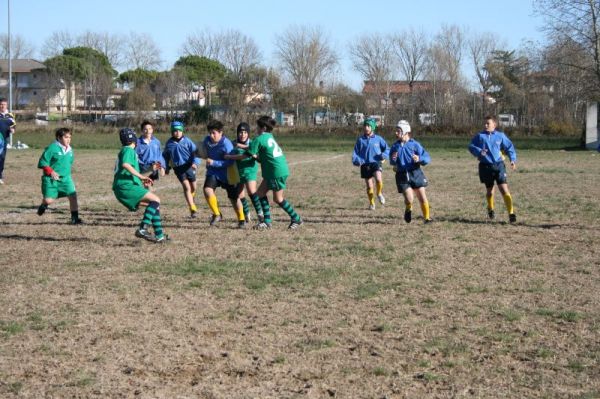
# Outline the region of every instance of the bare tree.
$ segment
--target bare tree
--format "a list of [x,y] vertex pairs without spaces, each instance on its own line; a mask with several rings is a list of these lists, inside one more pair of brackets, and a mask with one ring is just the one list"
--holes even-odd
[[44,42],[41,48],[40,53],[43,59],[46,59],[63,54],[63,49],[74,47],[76,44],[76,42],[72,35],[65,30],[53,32]]
[[481,93],[482,105],[481,112],[486,113],[487,95],[492,85],[486,65],[486,64],[492,56],[494,51],[506,47],[496,33],[488,32],[482,33],[472,33],[467,42],[467,49],[470,60],[473,65],[474,70]]
[[221,61],[222,55],[223,41],[223,35],[219,33],[213,33],[210,29],[206,29],[203,31],[198,31],[192,34],[188,35],[182,47],[181,52],[182,55],[195,55]]
[[395,35],[392,42],[395,56],[401,72],[405,79],[408,83],[410,92],[410,104],[409,111],[410,119],[414,120],[415,101],[414,94],[414,84],[425,72],[429,42],[427,37],[423,30],[418,31],[411,29]]
[[76,42],[80,46],[93,48],[106,56],[113,67],[117,67],[122,66],[123,63],[124,39],[119,35],[106,32],[97,32],[87,31],[78,36]]
[[586,72],[592,89],[588,96],[599,98],[600,94],[600,2],[596,0],[534,0],[534,10],[546,19],[545,29],[551,41],[560,46],[569,47],[567,51],[557,53],[569,54],[576,46],[585,58],[579,57],[574,59],[567,57],[553,60],[565,66],[573,67]]
[[305,108],[309,105],[309,100],[319,81],[323,80],[337,69],[339,59],[338,55],[334,50],[329,38],[320,27],[300,26],[293,26],[275,37],[275,55],[279,63],[282,72],[288,76],[295,87],[297,95],[297,103]]
[[371,33],[362,35],[349,43],[349,51],[350,57],[354,70],[360,73],[364,80],[373,85],[375,99],[377,103],[376,109],[382,109],[382,103],[387,104],[392,76],[393,65],[392,41],[390,38],[377,33]]
[[[34,51],[34,46],[21,36],[22,35],[11,35],[11,54],[13,59],[21,59],[32,58]],[[7,59],[9,51],[9,44],[8,35],[4,34],[0,34],[0,58]]]
[[159,68],[162,65],[160,49],[150,35],[146,33],[139,33],[131,32],[124,46],[125,64],[131,69],[142,69],[151,70]]

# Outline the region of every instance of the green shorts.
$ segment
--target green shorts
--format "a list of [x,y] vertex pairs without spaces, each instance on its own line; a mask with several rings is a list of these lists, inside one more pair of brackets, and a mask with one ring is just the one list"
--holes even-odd
[[134,211],[138,209],[139,204],[142,198],[150,191],[142,186],[130,183],[116,186],[113,186],[113,191],[118,201],[125,206],[128,210]]
[[71,196],[71,195],[76,194],[76,190],[71,176],[63,177],[59,180],[55,180],[48,176],[43,175],[42,180],[41,190],[44,198],[51,198],[53,199]]
[[255,168],[249,168],[244,170],[240,169],[239,168],[240,179],[240,183],[244,184],[250,181],[257,181],[257,169]]
[[277,191],[282,190],[286,188],[286,181],[288,177],[287,175],[270,179],[264,179],[266,182],[267,186],[269,190]]

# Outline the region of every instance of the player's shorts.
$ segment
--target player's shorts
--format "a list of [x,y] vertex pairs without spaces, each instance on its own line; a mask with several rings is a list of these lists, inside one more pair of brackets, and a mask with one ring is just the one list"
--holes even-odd
[[224,188],[227,192],[227,197],[230,199],[237,199],[239,195],[243,189],[243,184],[239,183],[235,185],[229,184],[218,180],[215,176],[211,175],[206,177],[203,188],[210,188],[214,190],[218,187]]
[[427,187],[428,183],[424,173],[421,168],[417,168],[410,171],[398,171],[395,176],[396,184],[399,193],[404,193],[408,188],[417,189]]
[[176,176],[180,182],[184,182],[182,181],[187,180],[190,182],[195,182],[196,180],[196,172],[197,170],[192,167],[192,166],[188,164],[176,167],[173,168],[173,169]]
[[76,194],[76,190],[72,179],[70,176],[66,177],[61,177],[60,180],[53,180],[50,176],[43,176],[42,177],[41,191],[44,198],[51,198],[53,199],[71,196],[71,195]]
[[269,179],[264,179],[267,185],[268,189],[274,191],[278,191],[282,190],[286,188],[286,182],[288,177],[287,175],[285,176],[277,177]]
[[378,171],[382,171],[382,167],[379,163],[373,162],[375,163],[366,163],[360,166],[360,170],[361,178],[366,179],[373,177],[376,172]]
[[254,167],[250,168],[241,169],[238,167],[239,174],[241,183],[244,184],[250,181],[257,181],[257,174],[258,168]]
[[131,211],[137,210],[140,202],[145,195],[150,191],[141,185],[133,184],[129,182],[118,186],[113,186],[113,191],[118,201]]
[[494,164],[489,164],[479,163],[479,177],[481,183],[485,184],[486,188],[493,187],[495,182],[498,184],[505,184],[507,181],[507,175],[505,166],[504,162],[498,162]]

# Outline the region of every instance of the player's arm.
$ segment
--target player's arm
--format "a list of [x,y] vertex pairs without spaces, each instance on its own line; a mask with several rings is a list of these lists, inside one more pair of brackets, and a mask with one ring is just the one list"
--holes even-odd
[[151,178],[143,175],[136,170],[132,165],[126,162],[125,162],[121,164],[122,168],[128,171],[132,175],[137,177],[142,181],[144,185],[151,185],[153,182]]
[[476,140],[480,137],[477,135],[472,139],[470,144],[468,147],[469,152],[474,156],[479,159],[483,156],[484,156],[483,152],[483,148],[479,146],[478,140]]
[[516,159],[517,161],[516,151],[512,142],[505,134],[504,136],[501,145],[502,150],[509,156],[511,167],[514,171],[516,168]]
[[419,158],[415,161],[417,162],[424,166],[428,164],[432,161],[431,160],[430,154],[426,151],[422,145],[418,144],[417,150],[415,155]]
[[362,147],[360,141],[360,139],[358,139],[354,147],[353,153],[352,156],[352,164],[356,166],[359,166],[365,163],[365,162],[364,158],[360,155],[362,152]]
[[38,168],[42,170],[45,176],[51,177],[54,180],[59,180],[60,176],[55,172],[51,166],[52,152],[48,149],[46,149],[40,158],[38,164]]

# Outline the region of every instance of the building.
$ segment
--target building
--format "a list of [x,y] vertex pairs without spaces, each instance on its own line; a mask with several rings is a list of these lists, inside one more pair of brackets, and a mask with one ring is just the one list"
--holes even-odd
[[[46,66],[41,62],[31,59],[12,59],[13,109],[22,109],[60,111],[67,106],[67,91],[63,84],[58,83],[60,87],[52,87],[47,71]],[[0,59],[0,95],[4,97],[8,97],[9,91],[9,67],[7,59]],[[74,100],[74,95],[70,97]]]
[[410,81],[383,81],[379,82],[368,80],[364,82],[362,93],[366,100],[367,107],[371,109],[396,109],[408,106],[412,104],[418,109],[423,108],[427,108],[426,104],[428,100],[434,97],[444,99],[444,101],[451,101],[450,84],[446,81],[430,81],[426,80],[418,81],[414,81],[411,86]]

